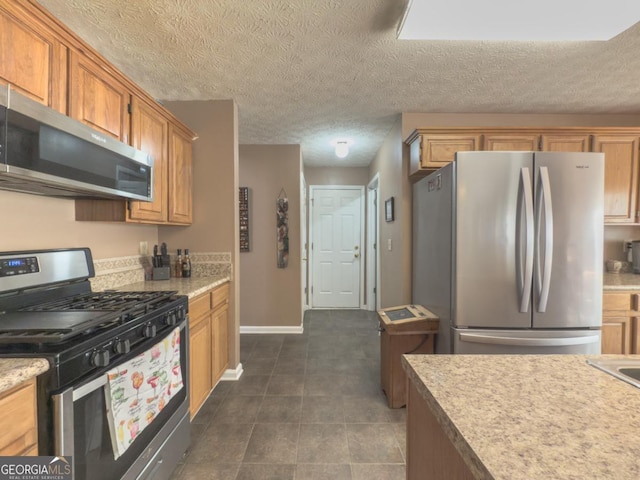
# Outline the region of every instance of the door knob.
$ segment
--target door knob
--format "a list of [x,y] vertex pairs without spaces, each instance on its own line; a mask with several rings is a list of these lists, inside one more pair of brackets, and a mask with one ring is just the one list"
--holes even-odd
[[308,258],[304,257],[300,260],[305,261],[307,261],[307,259]]
[[359,258],[359,253],[355,253],[354,256],[355,258]]

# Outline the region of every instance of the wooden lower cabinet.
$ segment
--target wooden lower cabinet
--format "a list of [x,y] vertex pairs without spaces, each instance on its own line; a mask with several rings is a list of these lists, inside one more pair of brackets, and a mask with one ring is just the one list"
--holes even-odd
[[211,347],[210,349],[211,326],[208,315],[195,322],[190,319],[190,354],[189,367],[190,371],[189,375],[190,387],[190,406],[191,418],[193,418],[209,395],[211,390]]
[[34,378],[16,386],[0,395],[0,423],[3,427],[0,431],[0,456],[38,456],[36,385],[36,379]]
[[603,319],[601,335],[601,354],[638,354],[640,350],[640,292],[625,292],[621,293],[605,292],[603,296]]
[[190,348],[189,374],[190,388],[190,415],[192,420],[228,367],[228,318],[229,284],[227,283],[206,292],[191,300],[189,304]]
[[412,382],[407,380],[407,435],[406,476],[407,480],[471,480],[475,478],[459,453]]

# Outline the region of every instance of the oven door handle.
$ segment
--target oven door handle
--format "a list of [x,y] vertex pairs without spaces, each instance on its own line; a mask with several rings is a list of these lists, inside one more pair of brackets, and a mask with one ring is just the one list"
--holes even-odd
[[54,452],[56,456],[74,456],[74,412],[73,408],[74,394],[73,388],[69,388],[59,393],[52,396],[53,407],[54,437]]

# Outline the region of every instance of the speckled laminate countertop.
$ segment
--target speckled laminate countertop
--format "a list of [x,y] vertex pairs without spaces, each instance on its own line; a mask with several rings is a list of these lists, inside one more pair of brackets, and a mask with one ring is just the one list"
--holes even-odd
[[619,273],[615,274],[611,273],[605,273],[603,276],[603,288],[605,291],[628,290],[640,290],[640,274],[626,273]]
[[231,280],[228,276],[210,276],[208,277],[193,277],[188,279],[184,278],[171,278],[167,280],[146,281],[119,286],[117,290],[124,291],[176,291],[181,295],[186,295],[191,299],[213,288]]
[[48,360],[36,358],[0,358],[0,393],[4,392],[21,383],[39,375],[49,370],[49,365]]
[[[586,364],[587,355],[408,355],[403,358],[403,367],[455,446],[478,479],[511,480],[551,479],[558,480],[582,480],[595,479],[638,480],[640,473],[640,390]],[[599,358],[618,358],[623,356],[603,355]]]

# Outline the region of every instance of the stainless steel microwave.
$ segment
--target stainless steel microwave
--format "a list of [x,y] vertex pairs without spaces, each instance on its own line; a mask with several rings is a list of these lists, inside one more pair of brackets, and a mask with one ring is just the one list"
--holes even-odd
[[8,87],[0,87],[0,189],[60,197],[89,198],[123,198],[147,201],[153,200],[153,160],[148,154],[101,133],[48,107],[31,100]]

